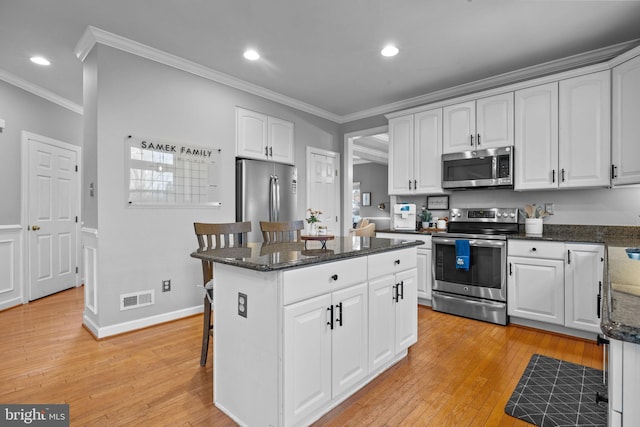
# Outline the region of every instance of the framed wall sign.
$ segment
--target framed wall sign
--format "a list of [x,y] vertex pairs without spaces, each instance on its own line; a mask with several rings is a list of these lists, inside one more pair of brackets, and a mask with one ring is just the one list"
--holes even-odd
[[371,192],[363,192],[362,195],[362,205],[365,206],[371,206]]
[[444,195],[442,196],[427,196],[427,210],[449,210],[449,195]]

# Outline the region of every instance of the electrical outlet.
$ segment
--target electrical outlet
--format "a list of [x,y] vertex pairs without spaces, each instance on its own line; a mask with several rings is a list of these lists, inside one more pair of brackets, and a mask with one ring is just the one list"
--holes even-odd
[[549,215],[553,215],[554,213],[554,208],[555,208],[553,203],[546,203],[545,206],[546,213],[547,211]]
[[171,280],[162,280],[162,290],[163,292],[167,292],[171,291]]
[[247,295],[242,293],[238,293],[238,315],[247,318],[247,312],[248,302]]

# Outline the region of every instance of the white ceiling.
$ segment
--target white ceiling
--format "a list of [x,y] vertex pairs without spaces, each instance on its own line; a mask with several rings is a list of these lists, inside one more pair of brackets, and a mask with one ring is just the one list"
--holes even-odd
[[[0,78],[41,89],[78,105],[82,104],[82,64],[75,56],[74,49],[88,25],[183,58],[309,105],[339,122],[358,117],[386,105],[389,111],[398,103],[443,89],[604,47],[640,38],[640,1],[521,0],[120,0],[0,0]],[[378,52],[388,42],[396,43],[401,52],[395,58],[384,58]],[[259,61],[250,63],[241,56],[246,47],[254,47],[263,55]],[[43,54],[53,62],[47,69],[29,63],[29,56]]]

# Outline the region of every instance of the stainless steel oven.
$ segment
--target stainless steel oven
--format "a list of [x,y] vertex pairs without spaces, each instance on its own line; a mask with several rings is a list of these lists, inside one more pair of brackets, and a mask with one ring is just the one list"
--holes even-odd
[[[447,233],[435,233],[432,238],[433,268],[434,280],[432,298],[432,309],[440,311],[504,325],[508,323],[507,309],[506,248],[507,235],[519,232],[518,209],[512,208],[489,208],[487,209],[451,209]],[[468,245],[469,253],[468,267],[463,269],[457,261],[459,255],[456,241],[461,241]]]

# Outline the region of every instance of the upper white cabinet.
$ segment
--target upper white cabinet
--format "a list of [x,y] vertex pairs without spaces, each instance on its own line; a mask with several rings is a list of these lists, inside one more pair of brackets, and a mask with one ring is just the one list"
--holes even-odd
[[514,131],[514,97],[513,92],[497,95],[443,107],[443,154],[507,146],[513,145]]
[[261,160],[269,160],[281,163],[294,164],[294,124],[290,122],[260,113],[241,108],[236,108],[236,156]]
[[559,187],[590,187],[607,186],[611,183],[609,177],[610,155],[610,98],[610,70],[559,81]]
[[441,193],[441,158],[442,136],[442,109],[435,109],[419,113],[389,119],[389,135],[390,139],[389,156],[388,189],[389,194],[422,194]]
[[558,161],[558,83],[555,82],[515,91],[515,162],[514,166],[515,178],[514,186],[516,190],[521,190],[555,188],[557,184],[556,172]]
[[613,68],[612,79],[612,117],[613,121],[612,138],[612,157],[611,176],[613,185],[632,184],[640,183],[640,55]]
[[610,118],[609,112],[610,98],[609,70],[599,72],[515,91],[515,190],[592,187],[609,186]]

